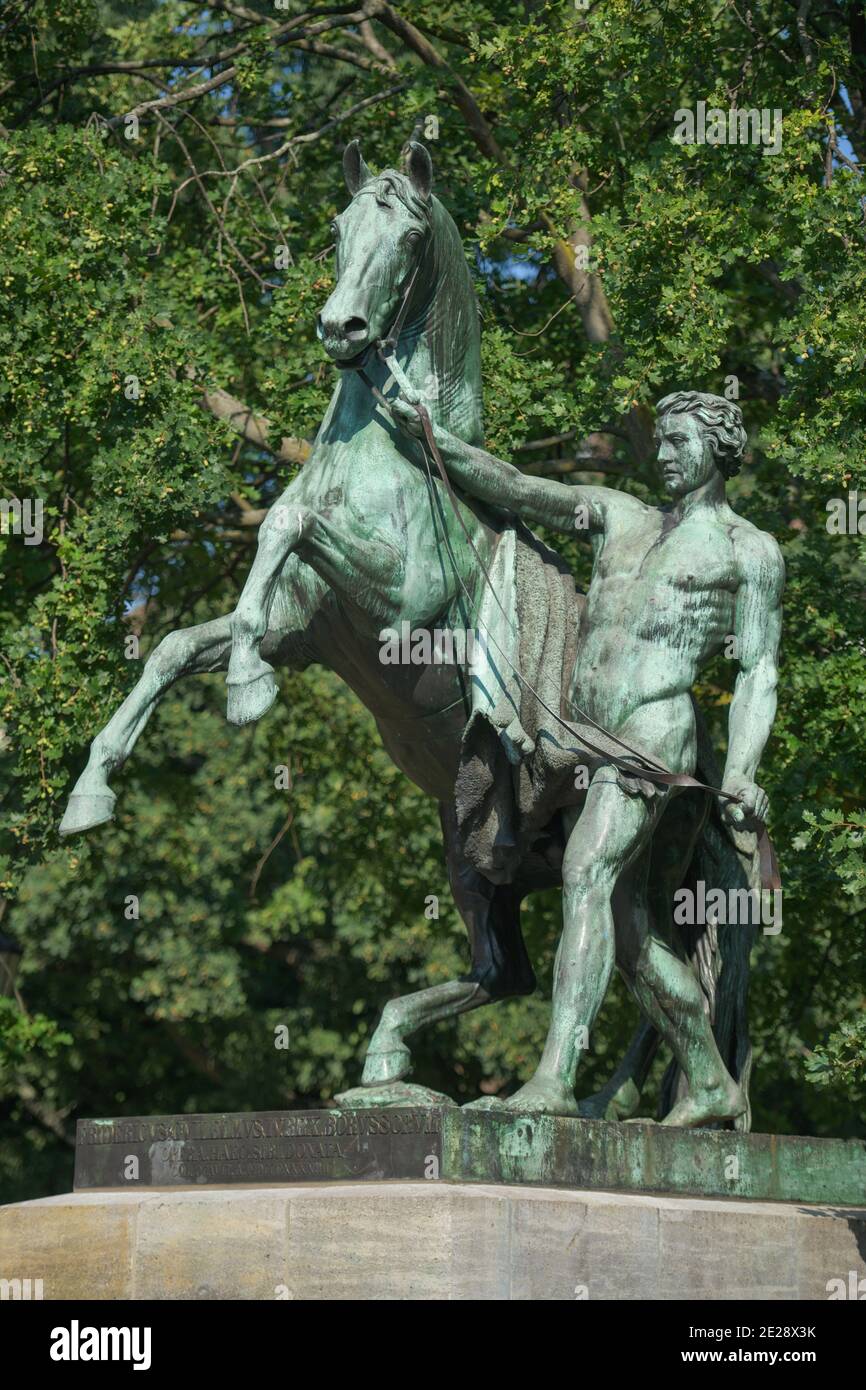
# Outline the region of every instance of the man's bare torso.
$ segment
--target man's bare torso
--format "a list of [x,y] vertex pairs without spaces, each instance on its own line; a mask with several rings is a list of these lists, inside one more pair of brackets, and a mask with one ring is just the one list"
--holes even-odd
[[[594,538],[594,566],[579,643],[574,679],[588,713],[609,727],[618,728],[643,705],[686,697],[701,670],[723,647],[726,637],[733,633],[737,590],[740,584],[740,555],[749,548],[751,526],[726,506],[675,520],[669,512],[649,507],[625,508],[610,516],[606,530]],[[625,685],[620,676],[624,668],[632,674]]]

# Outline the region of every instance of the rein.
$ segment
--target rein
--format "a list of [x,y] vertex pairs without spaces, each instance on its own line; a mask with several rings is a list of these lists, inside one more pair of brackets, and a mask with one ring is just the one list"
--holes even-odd
[[[387,337],[369,346],[360,357],[344,368],[355,370],[376,400],[390,412],[391,402],[371,380],[364,368],[374,347],[379,358],[391,373],[405,402],[415,410],[421,425],[426,446],[434,462],[454,513],[482,573],[484,580],[508,626],[517,633],[504,608],[485,564],[466,525],[434,435],[433,427],[427,407],[412,398],[414,391],[396,360],[395,353],[420,265],[419,260],[404,290],[396,316]],[[659,784],[707,792],[730,803],[740,804],[740,797],[702,783],[691,775],[673,773],[607,730],[570,701],[570,709],[583,721],[638,760],[636,764],[596,746],[583,736],[579,736],[586,749],[612,764],[625,774]],[[756,819],[762,889],[770,891],[781,890],[781,882],[775,851],[764,822]],[[544,699],[509,657],[501,651],[520,684],[528,690],[549,715],[574,738],[575,730]],[[427,460],[428,477],[433,477]],[[464,591],[466,586],[458,574]]]

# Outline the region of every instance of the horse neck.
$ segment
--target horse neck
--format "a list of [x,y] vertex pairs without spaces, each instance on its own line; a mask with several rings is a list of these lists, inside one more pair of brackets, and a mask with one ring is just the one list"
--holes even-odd
[[398,344],[397,357],[410,383],[422,396],[434,421],[468,443],[482,443],[483,437],[479,315],[477,302],[456,224],[435,197],[432,209],[432,241],[407,318],[407,323]]

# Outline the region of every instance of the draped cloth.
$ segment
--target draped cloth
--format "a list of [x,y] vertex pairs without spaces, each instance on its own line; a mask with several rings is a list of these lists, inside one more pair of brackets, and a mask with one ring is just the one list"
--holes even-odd
[[[489,571],[495,595],[485,584],[477,618],[474,659],[470,667],[471,711],[464,733],[455,792],[458,836],[463,857],[493,883],[511,883],[532,844],[562,807],[579,802],[589,780],[600,766],[611,766],[611,775],[626,793],[651,799],[660,792],[658,785],[620,772],[605,761],[605,754],[624,756],[622,747],[573,715],[572,701],[579,704],[579,692],[574,691],[574,669],[579,629],[586,606],[564,561],[518,520],[501,533]],[[536,745],[533,753],[513,762],[500,735],[516,717]],[[578,787],[577,768],[587,769]],[[565,729],[550,710],[568,723]]]

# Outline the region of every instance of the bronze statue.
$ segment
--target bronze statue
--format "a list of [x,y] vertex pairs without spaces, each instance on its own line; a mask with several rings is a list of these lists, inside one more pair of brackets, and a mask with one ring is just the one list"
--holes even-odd
[[[537,515],[548,521],[550,486],[570,509],[585,499],[597,550],[596,579],[585,603],[562,561],[507,506],[522,509],[527,496],[500,491],[502,476],[521,476],[483,455],[478,309],[456,226],[432,191],[432,162],[422,145],[409,144],[404,169],[371,173],[354,141],[343,155],[350,202],[336,222],[338,285],[320,314],[319,337],[341,373],[310,458],[262,524],[255,561],[234,614],[169,634],[152,653],[137,685],[95,739],[60,826],[66,835],[109,821],[115,800],[107,778],[125,762],[157,702],[177,679],[200,672],[227,670],[229,719],[240,724],[262,717],[276,697],[275,668],[325,664],[342,676],[373,714],[386,748],[400,769],[439,803],[451,886],[470,938],[471,964],[466,976],[386,1003],[367,1055],[362,1086],[339,1098],[343,1105],[415,1104],[448,1099],[404,1080],[412,1066],[406,1038],[425,1025],[535,988],[520,929],[520,900],[535,890],[565,881],[566,929],[560,951],[551,1035],[540,1072],[513,1102],[572,1115],[579,1111],[572,1089],[580,1039],[570,1034],[594,1018],[613,964],[614,945],[648,1019],[610,1088],[586,1103],[588,1113],[633,1114],[659,1030],[685,1073],[691,1103],[673,1106],[668,1122],[692,1125],[725,1116],[748,1128],[747,1087],[750,1053],[745,1015],[749,936],[738,928],[676,933],[671,917],[673,891],[691,879],[747,885],[756,881],[756,855],[751,837],[723,824],[705,793],[667,794],[654,773],[660,759],[717,785],[711,750],[688,693],[694,674],[726,628],[734,627],[749,650],[726,784],[737,789],[744,815],[766,812],[753,778],[771,716],[769,689],[781,577],[770,542],[727,508],[719,462],[734,455],[692,408],[664,410],[662,451],[670,466],[675,508],[660,512],[620,493],[536,484]],[[483,660],[384,662],[381,633],[406,623],[433,642],[434,633],[479,633]],[[455,498],[392,413],[398,397],[424,400],[461,493]],[[619,728],[645,747],[624,757]],[[611,610],[619,613],[618,652],[611,651]],[[599,715],[575,721],[572,709],[582,704]],[[686,1084],[672,1072],[666,1095]],[[577,773],[589,766],[589,791]]]

